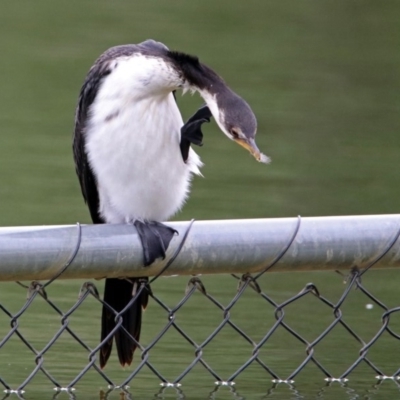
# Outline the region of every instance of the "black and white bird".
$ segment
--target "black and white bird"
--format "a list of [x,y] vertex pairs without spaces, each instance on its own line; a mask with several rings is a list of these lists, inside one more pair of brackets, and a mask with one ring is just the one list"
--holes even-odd
[[[142,241],[144,265],[150,265],[155,259],[165,256],[165,251],[174,233],[173,229],[161,223],[171,217],[181,208],[187,197],[193,175],[200,174],[201,161],[190,144],[202,145],[201,125],[213,116],[222,132],[228,137],[249,150],[258,161],[269,162],[268,157],[260,153],[254,141],[257,126],[256,119],[249,105],[229,88],[216,73],[193,56],[169,50],[164,44],[151,40],[138,44],[124,45],[111,48],[101,55],[89,71],[80,92],[75,118],[73,146],[76,169],[84,198],[88,205],[93,223],[121,223],[134,224]],[[116,312],[120,312],[130,302],[139,278],[123,279],[106,279],[104,299]],[[179,89],[199,92],[207,104],[184,124],[175,100],[175,92]],[[130,309],[123,316],[123,326],[138,343],[140,336],[142,311],[147,305],[149,288],[142,292]],[[130,365],[137,345],[121,328],[114,335],[121,366]],[[101,341],[105,339],[115,327],[115,314],[103,306]],[[104,367],[111,353],[113,341],[113,336],[103,344],[100,353],[100,366]]]

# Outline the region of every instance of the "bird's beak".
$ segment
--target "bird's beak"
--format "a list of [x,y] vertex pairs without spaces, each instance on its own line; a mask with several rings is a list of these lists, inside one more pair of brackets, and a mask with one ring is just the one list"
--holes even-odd
[[234,139],[236,143],[248,150],[257,161],[264,163],[268,163],[270,162],[270,158],[262,153],[261,153],[256,144],[254,139],[250,138],[243,139],[239,138],[238,139]]

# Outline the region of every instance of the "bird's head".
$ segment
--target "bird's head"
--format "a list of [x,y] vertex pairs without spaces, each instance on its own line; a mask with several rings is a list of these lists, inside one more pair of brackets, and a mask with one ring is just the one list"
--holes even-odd
[[226,86],[221,88],[213,94],[209,93],[202,93],[203,97],[206,101],[219,127],[226,136],[250,152],[257,161],[265,163],[270,163],[270,158],[261,153],[256,144],[255,139],[257,128],[257,121],[253,112],[248,103]]
[[219,75],[214,72],[211,68],[204,64],[200,63],[197,57],[178,52],[167,51],[168,59],[172,63],[178,74],[180,83],[176,86],[183,88],[184,92],[188,90],[194,91],[198,91],[205,101],[222,132],[229,138],[248,150],[258,161],[265,163],[270,163],[270,158],[261,153],[255,142],[255,138],[257,127],[257,122],[254,114],[247,102],[231,90]]

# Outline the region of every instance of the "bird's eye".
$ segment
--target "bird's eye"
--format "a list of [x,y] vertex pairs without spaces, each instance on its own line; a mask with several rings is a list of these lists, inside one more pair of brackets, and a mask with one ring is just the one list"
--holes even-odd
[[238,139],[239,138],[239,134],[237,130],[233,128],[232,130],[231,128],[231,133],[234,139]]

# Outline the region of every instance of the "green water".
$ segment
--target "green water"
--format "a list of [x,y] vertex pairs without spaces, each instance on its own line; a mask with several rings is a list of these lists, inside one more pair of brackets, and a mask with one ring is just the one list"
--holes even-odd
[[[247,99],[258,117],[258,146],[274,160],[270,166],[258,165],[249,155],[224,137],[213,123],[205,127],[205,146],[197,150],[205,163],[204,178],[195,178],[190,199],[176,219],[209,219],[397,213],[400,190],[398,183],[398,151],[400,72],[400,3],[396,1],[301,0],[297,1],[234,0],[118,1],[77,1],[24,0],[2,3],[0,15],[0,206],[0,226],[83,223],[91,222],[74,173],[71,146],[75,102],[84,77],[95,58],[109,46],[152,38],[165,42],[169,47],[198,55],[200,59],[218,71],[235,91]],[[337,384],[324,388],[323,374],[310,365],[296,379],[296,391],[283,385],[271,390],[271,377],[254,364],[236,379],[236,394],[222,387],[213,398],[322,398],[398,398],[399,388],[390,380],[375,388],[374,373],[361,363],[345,388]],[[297,293],[309,282],[314,282],[331,301],[337,300],[344,289],[340,276],[330,273],[269,274],[261,283],[264,291],[280,303]],[[252,348],[228,327],[205,350],[205,359],[225,379],[250,357]],[[231,312],[238,325],[258,341],[275,321],[272,308],[249,290]],[[178,312],[178,322],[200,343],[221,321],[223,315],[198,293]],[[265,362],[284,378],[304,359],[305,347],[279,329],[262,349]],[[311,341],[332,321],[332,313],[311,295],[287,308],[287,320]],[[357,357],[360,345],[337,327],[317,348],[318,357],[333,375],[341,374]],[[64,334],[47,356],[48,369],[63,384],[67,384],[86,363],[87,353]],[[173,381],[193,357],[193,348],[170,331],[160,343],[151,358],[162,374]],[[58,316],[38,298],[21,320],[21,329],[40,350],[61,325]],[[35,365],[29,351],[14,337],[0,350],[0,376],[16,388]],[[358,291],[353,291],[343,310],[350,324],[367,342],[380,329],[382,311],[364,309],[369,301]],[[90,298],[69,321],[92,348],[98,341],[100,306]],[[390,307],[398,306],[398,273],[393,271],[370,272],[364,279],[366,286]],[[400,344],[386,333],[371,350],[371,359],[390,376],[399,368]],[[215,380],[199,365],[182,381],[185,398],[209,398]],[[172,307],[183,297],[186,279],[162,279],[154,285],[154,292]],[[52,299],[65,311],[75,302],[81,282],[57,282],[48,289]],[[237,282],[230,277],[205,277],[206,287],[225,305],[233,298]],[[159,382],[146,367],[132,383],[135,398],[152,398],[159,390]],[[168,318],[153,301],[144,317],[143,342],[147,344]],[[0,303],[15,313],[22,305],[27,293],[13,284],[0,284]],[[98,398],[100,389],[106,390],[104,382],[91,371],[77,386],[76,398]],[[26,399],[50,398],[52,385],[39,374],[27,388]],[[177,97],[184,117],[188,117],[202,101],[198,96]],[[115,354],[105,370],[118,383],[128,374],[117,365]],[[0,341],[8,331],[9,319],[0,311]],[[169,388],[158,398],[178,398],[180,394]],[[399,318],[392,314],[393,329],[399,328]],[[109,398],[120,398],[117,392]]]

